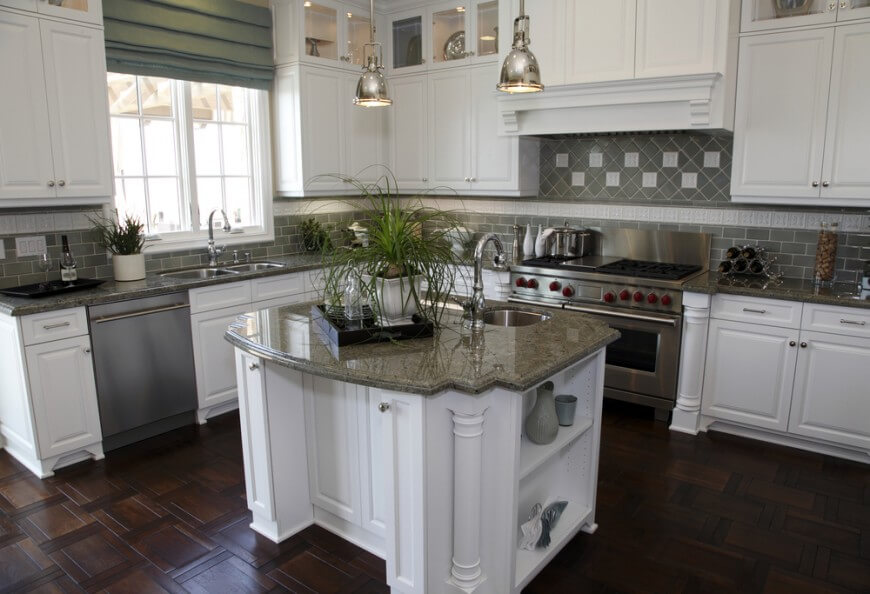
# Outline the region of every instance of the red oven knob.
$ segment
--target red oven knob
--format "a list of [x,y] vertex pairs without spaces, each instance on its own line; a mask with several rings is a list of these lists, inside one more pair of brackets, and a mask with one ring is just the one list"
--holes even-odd
[[527,287],[527,281],[525,278],[521,277],[516,279],[515,283],[517,287],[519,287],[523,288]]
[[635,292],[634,292],[632,297],[635,302],[640,302],[642,301],[644,296],[641,292],[637,291]]
[[532,278],[527,281],[527,285],[526,286],[531,289],[535,289],[539,287],[538,282],[536,279]]
[[661,297],[661,304],[667,306],[671,304],[672,303],[672,299],[669,295],[665,295]]
[[565,297],[572,297],[574,294],[574,290],[571,286],[567,286],[562,289],[562,295]]
[[631,295],[629,291],[625,289],[623,289],[619,294],[619,299],[622,300],[628,300],[630,296]]
[[608,303],[612,303],[615,299],[615,295],[611,292],[606,292],[603,297],[604,301]]
[[561,284],[557,281],[552,281],[549,285],[549,290],[555,292],[555,291],[559,291],[561,288]]
[[652,293],[648,294],[647,299],[648,303],[653,304],[654,304],[658,301],[658,297],[655,293]]

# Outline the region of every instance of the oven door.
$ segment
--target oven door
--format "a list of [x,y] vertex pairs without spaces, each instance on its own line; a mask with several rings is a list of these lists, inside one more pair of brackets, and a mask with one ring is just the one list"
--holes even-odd
[[566,304],[564,309],[590,314],[621,332],[621,338],[607,346],[606,357],[605,394],[640,403],[658,406],[672,406],[676,398],[681,330],[681,316],[648,312],[634,312],[583,305]]

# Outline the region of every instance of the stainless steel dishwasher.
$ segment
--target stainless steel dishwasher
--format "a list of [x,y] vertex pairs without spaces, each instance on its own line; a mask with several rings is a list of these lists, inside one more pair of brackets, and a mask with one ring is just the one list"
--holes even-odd
[[88,307],[96,381],[104,450],[108,451],[194,422],[197,399],[188,295],[184,292]]

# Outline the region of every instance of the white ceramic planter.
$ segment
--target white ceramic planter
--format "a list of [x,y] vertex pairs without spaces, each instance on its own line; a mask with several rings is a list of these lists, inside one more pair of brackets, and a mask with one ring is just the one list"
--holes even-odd
[[115,281],[132,281],[144,279],[146,275],[144,254],[143,253],[128,255],[113,255],[112,259],[114,276]]
[[[422,276],[418,275],[410,279],[406,277],[391,279],[375,278],[375,284],[381,311],[381,316],[386,320],[391,322],[412,316],[418,309],[411,292],[411,282],[413,282],[415,290],[420,296]],[[367,284],[371,282],[371,276],[363,276],[362,281]]]

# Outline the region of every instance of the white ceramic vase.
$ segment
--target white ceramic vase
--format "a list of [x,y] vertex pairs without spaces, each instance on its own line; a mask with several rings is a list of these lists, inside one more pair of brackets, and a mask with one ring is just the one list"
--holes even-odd
[[[389,322],[394,322],[411,316],[419,311],[411,291],[411,283],[413,282],[416,293],[420,295],[423,276],[417,275],[413,277],[403,277],[391,279],[375,278],[375,288],[382,318]],[[372,277],[365,275],[361,278],[365,284],[370,284]]]
[[114,278],[117,281],[132,281],[144,279],[146,275],[145,268],[145,258],[143,253],[128,255],[113,255],[112,259]]
[[537,396],[535,404],[525,421],[525,432],[528,439],[537,444],[548,444],[554,441],[557,435],[559,427],[558,418],[556,412],[553,390],[554,386],[553,382],[548,381],[537,388]]

